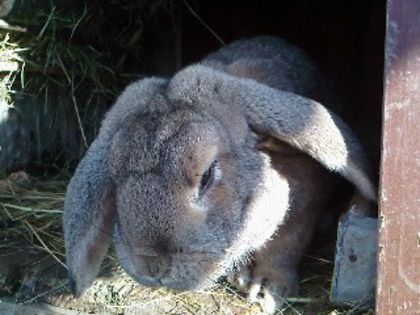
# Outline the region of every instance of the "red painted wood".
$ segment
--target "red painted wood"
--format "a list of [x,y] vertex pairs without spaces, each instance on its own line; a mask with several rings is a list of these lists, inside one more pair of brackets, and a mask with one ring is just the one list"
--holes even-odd
[[377,297],[377,314],[420,314],[420,2],[416,0],[388,0],[384,91],[382,159],[381,164],[380,217],[379,257]]

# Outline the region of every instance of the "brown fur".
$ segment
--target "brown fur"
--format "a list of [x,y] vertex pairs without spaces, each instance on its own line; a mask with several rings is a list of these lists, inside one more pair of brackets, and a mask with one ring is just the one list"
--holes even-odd
[[[282,304],[281,298],[297,293],[298,283],[297,269],[301,259],[311,239],[316,224],[323,213],[327,212],[332,193],[337,190],[340,180],[335,174],[329,172],[318,163],[299,151],[275,139],[268,137],[258,147],[267,152],[271,158],[271,165],[280,175],[286,179],[290,187],[291,208],[284,222],[278,229],[273,237],[259,250],[254,253],[252,263],[241,267],[238,276],[243,278],[245,273],[252,274],[253,278],[260,279],[266,289],[278,297],[277,307]],[[240,287],[244,287],[243,283]]]

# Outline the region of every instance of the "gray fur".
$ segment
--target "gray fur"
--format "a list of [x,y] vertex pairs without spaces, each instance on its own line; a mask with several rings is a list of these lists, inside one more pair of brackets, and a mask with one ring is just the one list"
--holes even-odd
[[[335,98],[317,69],[303,52],[274,37],[259,37],[236,42],[205,58],[201,63],[182,70],[169,80],[147,79],[133,83],[120,97],[107,115],[97,138],[80,164],[69,186],[65,204],[64,225],[67,262],[75,293],[80,295],[93,281],[112,238],[121,265],[134,278],[145,285],[166,286],[177,289],[196,289],[209,285],[235,265],[241,276],[252,266],[246,262],[253,258],[256,262],[251,273],[259,276],[246,282],[253,293],[260,280],[266,283],[267,297],[275,293],[283,297],[294,292],[297,285],[296,266],[309,240],[316,221],[328,204],[328,195],[333,192],[336,179],[327,169],[341,175],[354,184],[367,199],[375,200],[375,192],[368,176],[368,165],[361,146],[351,131],[340,118],[318,102],[335,103]],[[203,174],[214,161],[214,179],[212,186],[203,192],[200,187]]]
[[150,110],[146,103],[157,94],[158,86],[163,84],[162,79],[148,79],[127,88],[107,115],[97,138],[92,144],[81,162],[68,186],[64,209],[64,233],[67,263],[73,292],[78,296],[88,287],[97,275],[101,263],[108,249],[112,237],[114,214],[114,186],[108,171],[108,158],[111,139],[124,121],[133,113]]

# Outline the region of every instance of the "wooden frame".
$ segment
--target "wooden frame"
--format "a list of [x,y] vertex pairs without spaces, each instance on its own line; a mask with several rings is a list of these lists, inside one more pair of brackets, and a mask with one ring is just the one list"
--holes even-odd
[[380,210],[380,230],[378,261],[377,314],[420,314],[420,3],[416,0],[388,0],[385,51],[385,63],[382,154],[381,169]]

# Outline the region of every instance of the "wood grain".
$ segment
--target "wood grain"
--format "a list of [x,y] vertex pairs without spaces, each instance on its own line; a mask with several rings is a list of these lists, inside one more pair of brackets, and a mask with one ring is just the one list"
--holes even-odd
[[385,66],[382,155],[381,168],[379,255],[377,298],[377,314],[420,314],[420,6],[418,0],[388,0]]

